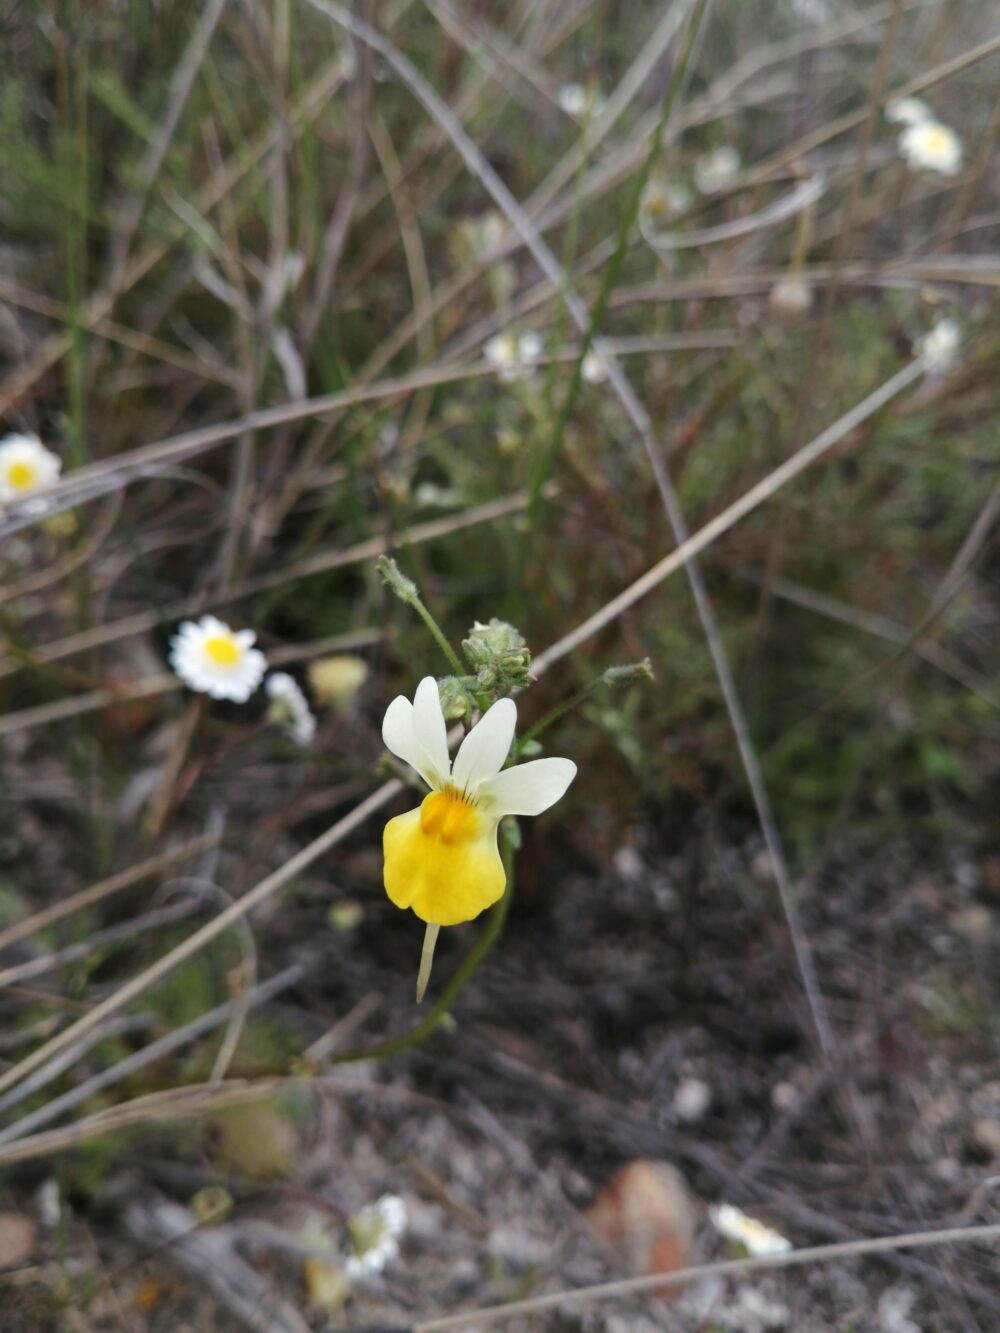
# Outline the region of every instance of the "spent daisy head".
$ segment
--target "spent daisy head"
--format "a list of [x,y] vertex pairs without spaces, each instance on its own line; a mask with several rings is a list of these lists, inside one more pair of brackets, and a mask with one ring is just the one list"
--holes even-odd
[[502,897],[507,883],[497,843],[498,826],[504,815],[538,815],[560,799],[576,775],[576,764],[565,758],[540,758],[504,770],[516,727],[517,711],[513,699],[499,699],[466,735],[452,764],[437,682],[429,676],[420,681],[412,702],[402,695],[392,701],[384,717],[382,735],[387,748],[416,771],[430,789],[419,807],[389,821],[384,832],[384,884],[390,900],[401,909],[411,908],[428,926],[448,926],[471,920]]
[[808,312],[812,304],[812,288],[800,277],[789,274],[777,280],[769,295],[769,303],[775,314],[788,319],[793,319]]
[[948,176],[956,174],[961,168],[963,151],[961,142],[955,131],[948,126],[935,120],[922,120],[907,124],[900,135],[899,142],[900,151],[907,164],[913,169],[933,172]]
[[45,447],[38,438],[32,435],[14,433],[6,436],[0,443],[0,501],[8,502],[26,498],[55,484],[60,474],[61,461],[57,455]]
[[384,1195],[374,1205],[364,1208],[349,1221],[348,1230],[351,1252],[346,1261],[345,1272],[352,1280],[383,1271],[386,1266],[397,1258],[399,1253],[399,1241],[405,1231],[407,1223],[406,1205],[400,1197],[393,1195]]
[[949,318],[942,318],[917,342],[917,352],[924,358],[928,372],[933,375],[941,375],[950,370],[956,362],[961,343],[961,331],[957,322]]
[[214,699],[224,699],[243,704],[258,687],[266,670],[266,660],[262,652],[253,647],[257,635],[251,630],[235,631],[212,615],[204,615],[198,622],[184,621],[171,641],[169,660],[174,671],[188,687],[197,692],[205,693]]
[[594,385],[603,383],[607,377],[607,373],[604,362],[595,350],[590,349],[583,358],[581,368],[581,374],[584,381]]
[[568,83],[561,87],[558,94],[559,105],[565,114],[576,120],[584,120],[592,118],[600,114],[606,104],[605,98],[594,88],[577,83]]
[[640,222],[657,230],[665,228],[691,207],[693,199],[690,189],[682,182],[674,180],[667,180],[657,176],[647,181],[640,196]]
[[730,145],[723,145],[705,154],[695,162],[694,178],[697,189],[701,194],[710,195],[727,189],[736,178],[740,170],[741,160],[738,151]]
[[530,331],[519,336],[508,330],[489,339],[484,346],[485,360],[498,371],[501,380],[508,382],[528,377],[533,373],[534,367],[542,353],[544,345],[541,336]]
[[271,702],[268,712],[269,719],[283,727],[290,738],[301,746],[306,746],[315,738],[316,720],[301,688],[292,676],[284,672],[276,672],[268,676],[265,686],[266,693]]

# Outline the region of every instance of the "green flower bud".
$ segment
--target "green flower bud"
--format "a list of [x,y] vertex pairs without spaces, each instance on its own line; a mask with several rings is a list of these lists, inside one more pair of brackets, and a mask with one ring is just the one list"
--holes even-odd
[[402,574],[395,560],[383,555],[376,560],[376,570],[383,581],[403,603],[414,605],[419,602],[419,593],[416,583]]
[[642,681],[651,681],[655,679],[650,660],[648,657],[638,662],[610,667],[603,672],[602,678],[604,683],[612,687],[619,687]]
[[438,685],[442,711],[447,721],[469,721],[476,702],[470,698],[470,688],[476,683],[472,677],[447,676],[438,681]]
[[531,654],[523,637],[514,626],[493,617],[488,624],[475,622],[462,646],[467,658],[476,672],[476,681],[480,690],[500,697],[530,683],[532,678],[530,672]]

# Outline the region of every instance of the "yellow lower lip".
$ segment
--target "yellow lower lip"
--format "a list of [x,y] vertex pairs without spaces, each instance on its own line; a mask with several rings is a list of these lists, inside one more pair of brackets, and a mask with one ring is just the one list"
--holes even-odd
[[444,926],[471,920],[503,895],[506,877],[496,844],[496,821],[486,817],[480,810],[453,791],[431,792],[419,808],[390,820],[384,831],[384,882],[389,899],[400,908],[412,908],[418,917],[429,924]]

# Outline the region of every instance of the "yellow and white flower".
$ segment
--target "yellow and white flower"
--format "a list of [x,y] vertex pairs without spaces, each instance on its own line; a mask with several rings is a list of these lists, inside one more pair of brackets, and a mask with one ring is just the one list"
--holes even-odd
[[956,362],[961,343],[961,330],[955,320],[944,318],[938,321],[929,332],[920,339],[917,345],[918,354],[923,356],[928,372],[933,375],[941,375],[950,370]]
[[737,177],[741,163],[740,155],[733,146],[723,145],[705,154],[696,161],[694,168],[694,178],[697,189],[702,195],[710,195],[727,189]]
[[511,698],[498,700],[464,739],[452,764],[449,757],[446,730],[436,680],[429,676],[421,680],[412,703],[402,695],[392,701],[384,717],[382,735],[386,748],[417,771],[431,790],[418,808],[391,819],[384,830],[384,883],[389,898],[398,908],[410,909],[431,927],[448,926],[471,920],[503,896],[506,876],[497,846],[498,823],[506,815],[538,815],[561,798],[576,775],[576,764],[565,758],[542,758],[503,770],[515,732],[517,709]]
[[543,340],[537,333],[528,332],[518,336],[507,330],[489,339],[484,346],[484,355],[487,362],[495,368],[505,383],[530,376],[543,350]]
[[914,121],[906,125],[899,138],[899,150],[909,166],[914,169],[931,171],[944,175],[954,175],[960,170],[962,162],[962,144],[954,130],[939,121],[931,119]]
[[309,745],[316,735],[316,720],[301,688],[292,676],[284,672],[275,672],[268,677],[265,687],[268,697],[272,702],[268,713],[271,720],[283,725],[291,739],[301,746]]
[[787,1253],[793,1248],[790,1241],[758,1220],[747,1215],[733,1205],[722,1204],[709,1209],[710,1218],[717,1231],[726,1239],[742,1245],[751,1257],[772,1257]]
[[0,501],[7,502],[26,498],[53,485],[58,479],[61,468],[61,461],[57,455],[45,447],[36,436],[13,433],[0,440]]
[[928,105],[920,99],[915,97],[904,97],[890,100],[886,105],[885,114],[889,122],[906,125],[917,124],[935,120],[933,113]]
[[253,646],[257,635],[251,630],[235,631],[212,615],[203,615],[199,622],[183,622],[172,640],[169,660],[174,672],[193,690],[210,695],[213,699],[225,699],[244,704],[260,684],[267,666],[264,654]]

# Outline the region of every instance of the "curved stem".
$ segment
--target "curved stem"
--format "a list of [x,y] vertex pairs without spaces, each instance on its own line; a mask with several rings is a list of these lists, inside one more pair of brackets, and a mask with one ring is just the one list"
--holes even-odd
[[420,598],[416,597],[410,603],[424,622],[449,662],[456,674],[460,676],[465,674],[466,669],[451,646],[437,622]]

